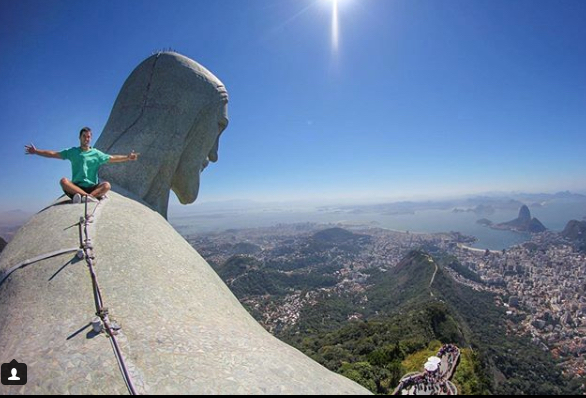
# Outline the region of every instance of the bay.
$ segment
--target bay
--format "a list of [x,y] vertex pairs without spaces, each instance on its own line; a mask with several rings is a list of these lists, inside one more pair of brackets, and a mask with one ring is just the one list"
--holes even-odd
[[[494,223],[507,222],[518,217],[518,209],[498,209],[489,215],[479,215],[471,211],[454,212],[454,208],[421,210],[405,214],[385,214],[366,210],[307,207],[274,206],[263,208],[247,208],[217,209],[213,211],[201,211],[188,214],[170,214],[169,222],[184,236],[205,233],[221,232],[230,229],[269,227],[281,224],[303,223],[307,222],[351,226],[369,226],[416,233],[431,233],[456,231],[477,238],[476,242],[470,246],[481,249],[500,250],[531,240],[531,234],[509,231],[495,230],[477,223],[480,218],[487,218]],[[586,203],[554,203],[543,205],[537,205],[530,208],[533,217],[537,217],[548,229],[558,232],[562,231],[569,220],[574,219],[581,220],[586,214]]]

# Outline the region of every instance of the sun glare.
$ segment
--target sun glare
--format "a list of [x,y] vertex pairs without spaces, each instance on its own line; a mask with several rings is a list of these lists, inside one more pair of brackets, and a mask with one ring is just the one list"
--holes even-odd
[[332,50],[336,53],[338,52],[339,44],[339,28],[338,5],[338,0],[331,0],[332,4]]
[[340,6],[344,6],[345,4],[350,2],[352,0],[325,0],[324,2],[330,3],[332,8],[331,30],[332,42],[332,49],[334,53],[338,52],[340,40],[340,29],[339,10]]

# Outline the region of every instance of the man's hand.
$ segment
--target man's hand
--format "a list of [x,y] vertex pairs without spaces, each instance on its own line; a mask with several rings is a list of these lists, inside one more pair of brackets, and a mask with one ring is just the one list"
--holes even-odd
[[25,154],[28,155],[37,155],[42,157],[58,159],[62,159],[60,152],[53,151],[49,150],[41,150],[37,149],[32,143],[29,145],[25,145]]
[[139,153],[135,153],[133,150],[128,156],[128,160],[132,161],[136,161],[137,160],[139,155],[141,154]]
[[35,146],[31,143],[30,145],[25,145],[25,154],[30,155],[34,155],[38,153],[38,152]]

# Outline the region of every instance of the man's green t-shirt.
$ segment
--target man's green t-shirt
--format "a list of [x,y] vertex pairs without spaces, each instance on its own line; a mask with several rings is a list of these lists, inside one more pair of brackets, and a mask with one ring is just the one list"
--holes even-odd
[[72,165],[72,182],[81,187],[88,188],[99,184],[98,171],[101,165],[109,162],[110,156],[94,148],[87,151],[82,151],[80,147],[73,147],[60,152],[61,159],[70,160]]

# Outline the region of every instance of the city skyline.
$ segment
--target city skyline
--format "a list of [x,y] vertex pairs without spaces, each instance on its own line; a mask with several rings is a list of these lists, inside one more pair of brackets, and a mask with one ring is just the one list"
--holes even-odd
[[[96,143],[122,84],[134,68],[151,53],[170,48],[202,64],[224,82],[230,95],[229,125],[220,140],[219,160],[203,171],[199,202],[235,200],[274,201],[365,201],[452,196],[497,191],[555,192],[568,190],[586,194],[585,157],[586,95],[586,51],[580,39],[586,35],[586,4],[579,1],[466,2],[460,1],[299,0],[236,2],[230,0],[158,2],[104,2],[99,5],[70,1],[9,0],[0,4],[0,48],[5,56],[0,60],[2,113],[0,121],[2,184],[0,211],[15,209],[39,210],[61,194],[58,180],[71,174],[69,163],[24,155],[24,145],[33,142],[38,148],[58,150],[77,145],[80,127],[91,126]],[[171,210],[179,203],[172,197]]]

